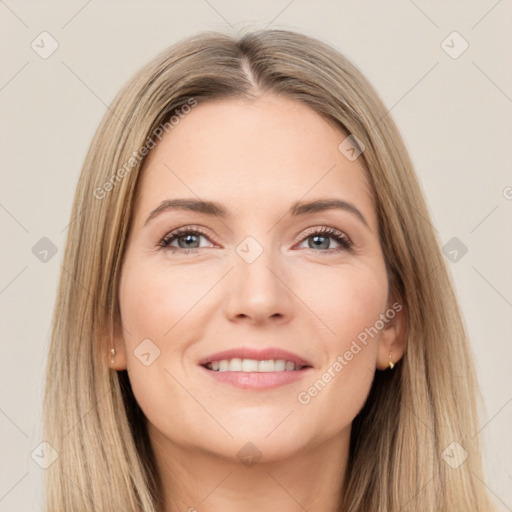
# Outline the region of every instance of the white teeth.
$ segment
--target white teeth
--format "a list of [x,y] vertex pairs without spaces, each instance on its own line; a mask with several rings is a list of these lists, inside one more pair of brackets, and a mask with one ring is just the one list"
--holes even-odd
[[261,372],[270,372],[274,371],[274,367],[275,365],[274,360],[263,360],[258,362],[258,371]]
[[282,360],[260,360],[248,359],[234,358],[229,360],[225,359],[218,361],[214,361],[205,365],[208,369],[221,372],[231,371],[232,372],[275,372],[301,370],[302,366],[294,364],[294,362]]
[[238,358],[234,358],[230,360],[229,365],[229,371],[242,371],[242,367],[243,367],[242,363],[242,359]]
[[243,358],[241,371],[246,372],[257,372],[258,370],[258,361],[256,360],[248,359],[244,359]]
[[286,368],[286,361],[284,360],[276,360],[274,364],[274,371],[284,371]]

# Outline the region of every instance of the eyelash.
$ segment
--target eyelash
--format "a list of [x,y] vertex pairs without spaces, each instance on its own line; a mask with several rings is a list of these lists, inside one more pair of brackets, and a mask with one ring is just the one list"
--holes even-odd
[[[327,227],[323,227],[321,228],[316,228],[306,233],[300,240],[301,243],[311,237],[315,235],[327,236],[333,239],[340,244],[340,247],[332,249],[316,251],[314,248],[307,248],[313,251],[320,253],[329,254],[337,253],[343,251],[350,251],[353,244],[349,238],[343,233],[333,228]],[[176,247],[171,247],[170,244],[181,236],[185,234],[201,235],[207,238],[209,238],[208,234],[196,227],[183,227],[165,235],[164,239],[161,239],[158,245],[163,249],[167,249],[174,253],[176,252],[180,252],[184,254],[194,254],[198,252],[199,248],[189,249],[183,249]]]

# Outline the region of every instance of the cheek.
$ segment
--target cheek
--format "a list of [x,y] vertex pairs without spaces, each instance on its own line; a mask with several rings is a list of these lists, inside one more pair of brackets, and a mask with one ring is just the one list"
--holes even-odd
[[384,312],[387,298],[387,287],[385,282],[374,275],[362,274],[349,274],[340,284],[340,289],[337,294],[336,300],[331,306],[329,311],[334,325],[335,337],[341,350],[356,339],[370,327],[374,325],[380,314]]
[[335,352],[341,353],[350,348],[352,341],[358,338],[364,339],[364,335],[370,327],[374,326],[380,314],[385,312],[388,292],[388,288],[385,270],[379,266],[355,266],[339,268],[334,271],[330,268],[328,272],[317,274],[310,284],[307,302],[313,305],[318,316],[322,321],[324,346],[331,355]]
[[[176,334],[188,321],[187,315],[191,313],[195,305],[202,299],[214,283],[211,273],[196,271],[193,279],[183,270],[168,268],[162,265],[158,267],[142,262],[128,266],[125,279],[121,283],[120,294],[122,318],[130,334],[128,338],[129,344],[136,343],[145,338],[154,339],[161,349],[171,349],[176,343]],[[173,344],[168,343],[169,338],[174,338]]]
[[[374,327],[385,310],[388,292],[385,271],[379,267],[371,271],[352,267],[331,274],[327,277],[316,281],[318,286],[314,295],[309,299],[317,304],[319,315],[325,325],[322,341],[323,357],[322,366],[311,381],[306,383],[297,396],[300,409],[307,416],[325,419],[321,426],[323,435],[334,434],[341,429],[349,426],[364,404],[367,397],[374,377],[378,343],[380,332],[376,332]],[[322,287],[324,294],[319,293]]]
[[[134,261],[126,264],[124,277],[121,282],[120,295],[121,317],[125,327],[124,336],[128,372],[132,389],[137,402],[150,422],[163,432],[172,432],[175,440],[184,442],[187,437],[187,427],[197,423],[198,412],[188,394],[179,384],[182,383],[189,387],[181,370],[183,366],[183,357],[190,335],[190,320],[194,318],[193,306],[198,302],[212,284],[201,279],[184,281],[184,273],[161,268],[157,269]],[[179,411],[180,422],[175,421],[175,411]],[[204,428],[200,424],[196,429]]]
[[[133,264],[126,273],[126,278],[121,282],[120,298],[122,322],[125,327],[124,338],[128,370],[134,393],[138,399],[141,408],[157,405],[159,399],[166,401],[165,391],[174,390],[176,384],[169,372],[182,382],[182,371],[183,361],[190,337],[190,321],[196,320],[194,307],[205,293],[209,284],[200,279],[183,282],[184,273],[161,268],[157,270],[149,265]],[[200,330],[200,324],[196,323],[195,328]],[[164,391],[163,396],[159,396],[160,391]]]

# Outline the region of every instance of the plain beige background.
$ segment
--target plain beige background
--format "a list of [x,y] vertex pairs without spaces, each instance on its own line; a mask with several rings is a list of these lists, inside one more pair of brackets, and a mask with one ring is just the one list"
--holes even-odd
[[[427,198],[435,228],[446,253],[470,335],[484,402],[478,435],[485,444],[486,484],[501,510],[512,511],[512,351],[510,334],[512,327],[512,170],[512,6],[510,0],[454,2],[417,0],[369,1],[288,0],[235,2],[226,0],[158,1],[37,1],[0,0],[1,65],[0,70],[1,159],[0,218],[3,244],[0,283],[2,330],[0,389],[0,511],[41,510],[43,469],[36,463],[41,441],[41,402],[52,311],[74,190],[88,145],[105,110],[123,84],[143,64],[173,42],[204,29],[232,33],[267,27],[297,30],[326,41],[350,58],[375,86],[399,126],[408,147]],[[59,46],[51,55],[52,44]]]

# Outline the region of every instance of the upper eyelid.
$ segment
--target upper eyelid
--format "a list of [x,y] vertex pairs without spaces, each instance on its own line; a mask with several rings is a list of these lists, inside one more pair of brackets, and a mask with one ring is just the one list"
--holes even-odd
[[205,237],[209,237],[216,238],[210,234],[208,229],[197,225],[192,225],[190,226],[184,226],[176,228],[167,232],[162,238],[163,241],[167,238],[171,238],[172,236],[176,236],[182,234],[193,232]]
[[347,238],[350,242],[352,240],[345,231],[329,226],[323,225],[325,226],[315,226],[307,229],[301,232],[300,239],[302,239],[305,237],[318,232],[323,233],[330,236],[335,236],[335,235]]

